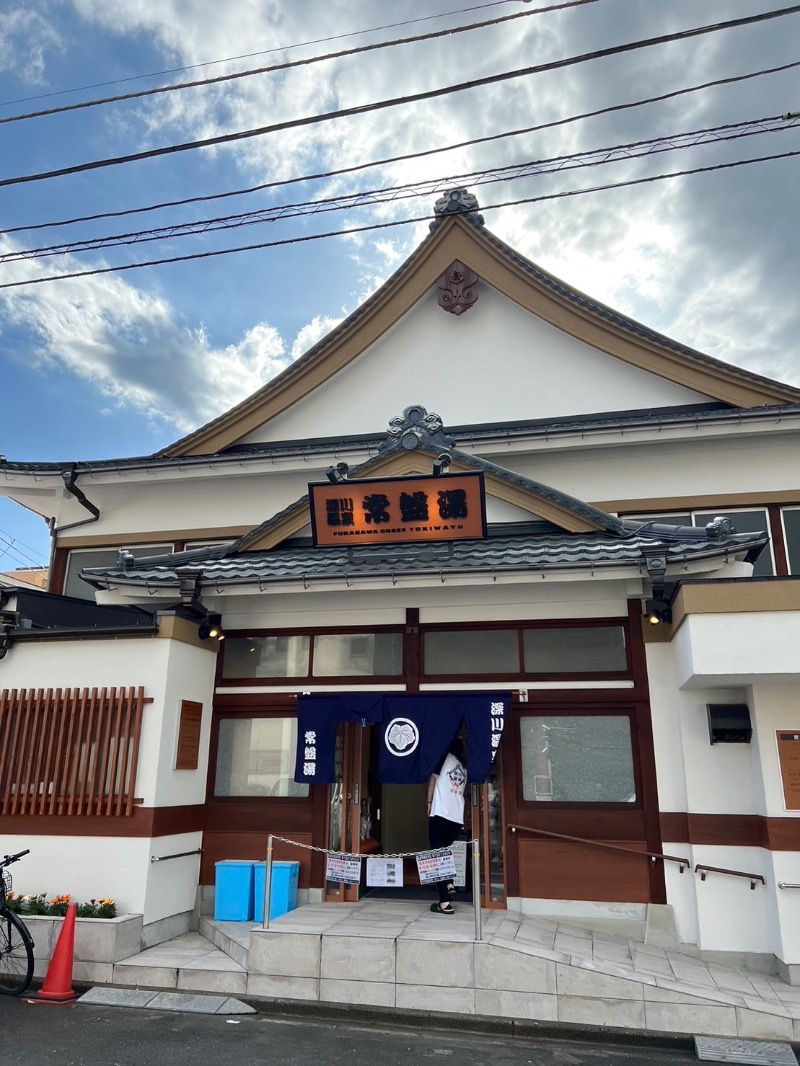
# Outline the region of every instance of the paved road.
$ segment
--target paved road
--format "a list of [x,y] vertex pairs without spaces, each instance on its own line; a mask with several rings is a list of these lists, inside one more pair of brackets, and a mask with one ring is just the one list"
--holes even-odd
[[0,996],[0,1063],[4,1066],[202,1066],[313,1066],[403,1066],[425,1062],[470,1066],[686,1066],[697,1061],[693,1051],[679,1045],[665,1049],[653,1044],[634,1045],[544,1037],[533,1040],[459,1033],[451,1030],[394,1028],[381,1016],[373,1025],[305,1019],[277,1019],[260,1013],[230,1020],[225,1017],[79,1005],[32,1005]]

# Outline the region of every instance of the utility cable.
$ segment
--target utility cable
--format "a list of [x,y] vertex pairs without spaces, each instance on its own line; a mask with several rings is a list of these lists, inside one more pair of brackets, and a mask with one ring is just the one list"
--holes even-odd
[[0,102],[0,107],[8,106],[85,91],[157,77],[161,77],[229,62],[234,62],[280,52],[288,52],[298,48],[309,47],[358,36],[393,29],[455,15],[463,15],[475,11],[498,7],[511,3],[529,3],[531,0],[495,0],[493,2],[416,18],[293,44],[277,46],[269,49],[226,58],[201,62],[184,66],[81,86]]
[[385,158],[347,167],[264,183],[241,189],[197,196],[132,208],[34,224],[15,226],[0,231],[0,235],[59,227],[153,211],[245,195],[264,190],[335,177],[392,164],[421,158],[511,137],[537,132],[599,116],[660,102],[707,89],[781,72],[800,66],[799,60],[788,64],[706,82],[635,101],[610,106],[533,126],[472,139],[437,148]]
[[365,114],[404,104],[432,99],[483,86],[498,83],[654,46],[692,38],[727,29],[740,27],[800,12],[800,3],[787,8],[770,11],[747,17],[703,26],[585,53],[563,59],[509,71],[406,96],[393,98],[273,124],[255,129],[172,145],[137,153],[89,162],[51,171],[0,180],[0,187],[71,175],[130,162],[139,161],[215,145],[232,143],[274,132],[307,126],[334,119]]
[[244,213],[182,223],[140,231],[110,235],[31,249],[19,249],[0,254],[0,264],[150,242],[222,231],[249,225],[277,222],[286,219],[430,195],[452,185],[481,185],[606,164],[769,133],[781,132],[800,126],[800,117],[789,118],[774,116],[653,138],[571,154],[473,171],[394,186],[275,206]]
[[[146,261],[45,276],[10,282],[0,283],[0,290],[16,288],[53,281],[115,273],[154,266],[212,258],[224,255],[290,245],[301,244],[336,236],[351,236],[356,233],[371,232],[395,228],[431,220],[430,212],[422,215],[389,222],[368,224],[344,229],[241,246]],[[481,207],[482,213],[505,207],[536,203],[615,189],[632,187],[672,178],[712,172],[764,162],[799,157],[800,149],[748,159],[693,168],[574,190],[563,190],[553,193],[518,199]]]
[[598,0],[565,0],[560,3],[545,7],[533,9],[484,21],[409,37],[374,43],[332,53],[284,62],[264,67],[226,74],[210,78],[141,90],[136,92],[86,101],[14,116],[0,117],[0,125],[80,110],[98,106],[144,98],[186,89],[219,84],[249,77],[282,71],[398,46],[426,42],[440,38],[502,24],[523,18],[598,2]]

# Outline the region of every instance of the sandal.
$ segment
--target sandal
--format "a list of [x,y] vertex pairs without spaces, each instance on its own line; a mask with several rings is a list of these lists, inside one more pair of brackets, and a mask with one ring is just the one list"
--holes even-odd
[[454,908],[450,905],[437,902],[430,905],[430,910],[433,912],[448,915],[454,914]]
[[446,888],[447,893],[451,900],[455,897],[456,893],[456,889],[454,884],[449,883]]

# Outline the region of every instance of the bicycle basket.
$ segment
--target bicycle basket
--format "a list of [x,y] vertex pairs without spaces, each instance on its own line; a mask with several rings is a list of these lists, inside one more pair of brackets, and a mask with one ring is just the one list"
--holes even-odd
[[10,894],[12,887],[12,876],[6,872],[2,872],[2,882],[3,890],[4,894]]

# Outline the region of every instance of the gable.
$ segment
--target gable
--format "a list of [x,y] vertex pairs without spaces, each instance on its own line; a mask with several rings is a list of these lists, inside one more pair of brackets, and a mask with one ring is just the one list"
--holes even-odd
[[448,412],[448,425],[491,424],[709,402],[709,396],[609,355],[551,325],[483,282],[476,305],[459,318],[438,307],[436,286],[428,290],[420,301],[367,350],[296,403],[241,439],[242,444],[337,436],[357,412],[358,432],[381,433],[399,407],[418,401],[423,393],[428,409]]
[[[445,360],[451,376],[466,365],[478,375],[478,389],[496,368],[498,381],[507,385],[505,397],[517,402],[515,375],[523,374],[524,387],[533,397],[543,366],[551,376],[546,396],[556,391],[555,365],[565,351],[573,367],[591,362],[595,379],[610,378],[603,398],[616,387],[632,395],[649,395],[656,406],[716,400],[743,408],[800,401],[800,391],[705,356],[652,331],[573,290],[513,251],[466,215],[456,215],[443,220],[395,274],[347,320],[267,385],[230,411],[160,453],[169,457],[217,453],[245,440],[278,440],[278,419],[286,414],[283,429],[307,436],[323,399],[314,394],[329,383],[337,398],[356,389],[360,398],[367,391],[362,385],[371,356],[387,364],[394,353],[395,376],[413,359],[413,369],[401,375],[407,387],[421,370],[412,350],[412,341],[428,354],[424,373],[442,377],[441,360]],[[459,316],[448,314],[436,304],[437,283],[456,260],[477,274],[478,303]],[[533,343],[553,355],[540,355],[535,373],[530,370],[532,354],[524,339],[530,331]],[[353,398],[337,425],[337,433],[348,432]],[[359,363],[358,383],[351,373],[348,390],[340,377]],[[616,401],[609,410],[648,405],[641,399],[627,405]],[[457,361],[458,351],[465,345],[472,350],[471,360]],[[392,409],[417,398],[395,394]],[[500,389],[493,387],[492,404],[499,403]],[[587,403],[591,389],[582,389],[582,403]],[[464,410],[476,407],[465,394]],[[449,396],[440,405],[450,411]],[[324,435],[315,427],[309,435]],[[560,413],[549,408],[545,417]],[[476,422],[489,422],[484,413]],[[375,424],[386,424],[384,414]],[[564,413],[579,413],[569,406]]]

